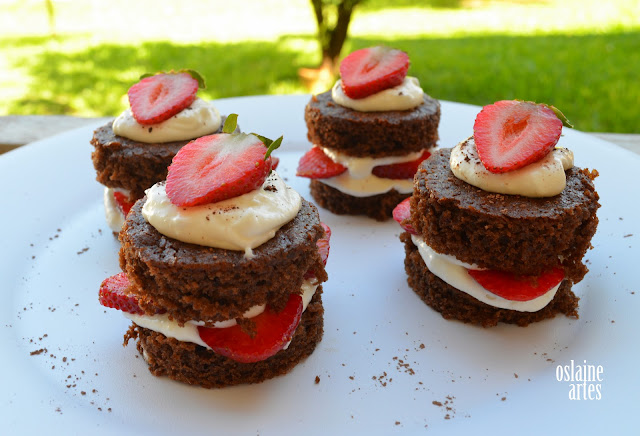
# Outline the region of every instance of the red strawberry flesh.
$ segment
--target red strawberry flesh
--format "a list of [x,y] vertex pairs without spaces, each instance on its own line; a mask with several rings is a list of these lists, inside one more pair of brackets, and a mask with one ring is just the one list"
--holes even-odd
[[393,219],[406,231],[411,234],[416,235],[418,234],[411,224],[410,221],[411,216],[410,211],[410,204],[411,196],[401,202],[396,206],[392,212]]
[[118,208],[122,213],[126,217],[130,210],[133,206],[135,202],[130,201],[128,196],[123,193],[119,191],[114,191],[113,193],[114,199]]
[[216,328],[198,327],[200,337],[215,352],[238,362],[247,363],[262,361],[274,355],[283,348],[291,339],[301,319],[303,305],[301,296],[292,294],[286,306],[281,312],[276,313],[268,305],[264,312],[250,319],[255,323],[255,333],[252,337],[238,325],[226,328]]
[[484,288],[490,292],[508,300],[515,301],[527,301],[532,300],[541,296],[560,283],[564,279],[565,275],[563,269],[557,267],[537,277],[527,276],[521,276],[511,273],[493,270],[468,270],[468,274]]
[[487,170],[494,173],[501,173],[516,170],[539,160],[548,154],[554,148],[558,141],[562,130],[562,122],[550,108],[546,105],[520,101],[499,101],[491,105],[485,106],[477,116],[474,125],[474,138],[480,159]]
[[194,206],[221,201],[248,193],[262,186],[272,167],[272,158],[263,159],[268,148],[255,136],[244,134],[223,134],[201,137],[187,144],[177,153],[169,167],[166,185],[166,192],[171,202],[177,206]]
[[150,125],[159,123],[168,119],[185,109],[195,100],[199,82],[187,73],[163,73],[144,78],[129,89],[128,96],[132,113],[137,122],[143,125]]
[[409,57],[404,51],[379,46],[357,50],[348,55],[340,64],[340,70],[342,89],[347,96],[353,99],[359,99],[367,97],[383,90],[397,86],[403,82],[409,67]]
[[347,167],[335,162],[328,157],[320,147],[314,146],[306,153],[300,159],[296,173],[297,176],[315,179],[321,179],[335,177],[347,171]]
[[143,315],[144,311],[139,307],[137,297],[129,292],[130,284],[128,277],[122,272],[104,280],[100,286],[99,295],[99,300],[100,304],[106,307],[117,309],[127,313]]
[[413,161],[379,166],[373,167],[372,174],[380,178],[397,179],[412,179],[417,171],[420,164],[431,155],[429,151],[424,150],[420,157]]

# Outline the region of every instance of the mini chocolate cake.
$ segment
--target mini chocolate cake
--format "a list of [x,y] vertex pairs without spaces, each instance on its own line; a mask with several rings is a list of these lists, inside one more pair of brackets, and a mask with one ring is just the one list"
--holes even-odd
[[[440,118],[440,103],[424,93],[423,103],[412,110],[375,112],[362,112],[341,106],[334,102],[330,91],[312,97],[305,109],[305,119],[308,130],[308,139],[312,144],[354,157],[365,158],[379,158],[403,156],[435,147],[438,139],[437,130]],[[310,186],[312,197],[322,207],[336,214],[363,215],[382,221],[390,218],[393,208],[401,201],[411,195],[392,189],[387,192],[368,196],[354,196],[328,185],[321,179],[313,179]]]
[[[92,160],[97,173],[97,181],[107,187],[128,190],[134,201],[144,196],[144,191],[156,183],[166,179],[167,169],[176,153],[191,140],[176,141],[161,143],[143,143],[114,134],[111,122],[95,130],[93,137],[90,142],[94,147],[92,154]],[[216,133],[221,132],[226,117],[222,116],[221,126]]]
[[[163,309],[170,318],[182,326],[189,321],[200,321],[205,327],[213,327],[216,322],[235,318],[244,330],[251,332],[253,327],[251,318],[241,318],[244,313],[253,306],[265,304],[277,312],[283,309],[292,294],[300,294],[305,275],[309,271],[313,271],[318,283],[326,281],[327,277],[316,242],[325,235],[315,207],[304,200],[296,217],[278,230],[274,237],[253,250],[253,256],[246,257],[244,252],[208,247],[181,242],[161,234],[141,216],[144,197],[131,209],[121,233],[120,265],[131,283],[130,291],[136,298],[139,306],[149,316]],[[153,375],[165,375],[176,380],[209,388],[246,383],[256,383],[287,372],[311,353],[322,337],[323,327],[322,286],[318,285],[314,295],[306,309],[288,347],[265,360],[249,363],[235,361],[194,343],[180,341],[134,324],[125,337],[125,344],[131,339],[138,339],[138,349],[145,358]]]
[[598,173],[574,167],[566,171],[567,185],[560,194],[551,197],[533,198],[488,192],[475,187],[457,178],[450,169],[450,149],[440,149],[421,165],[414,179],[414,192],[411,202],[411,226],[430,248],[438,253],[452,256],[464,263],[477,265],[478,269],[489,269],[518,275],[537,276],[558,265],[564,272],[564,278],[551,302],[539,311],[523,312],[490,306],[446,283],[428,269],[409,233],[402,233],[401,238],[405,245],[405,266],[410,287],[431,307],[447,318],[485,326],[492,326],[500,322],[517,324],[521,326],[560,314],[577,317],[578,299],[571,290],[572,285],[581,281],[588,269],[582,261],[597,227],[598,195],[592,182]]
[[362,112],[341,106],[333,101],[330,90],[312,97],[305,109],[305,119],[308,130],[308,138],[311,143],[339,151],[354,157],[369,157],[373,158],[402,155],[434,147],[438,139],[438,128],[440,117],[440,102],[425,94],[423,103],[414,109],[404,111]]

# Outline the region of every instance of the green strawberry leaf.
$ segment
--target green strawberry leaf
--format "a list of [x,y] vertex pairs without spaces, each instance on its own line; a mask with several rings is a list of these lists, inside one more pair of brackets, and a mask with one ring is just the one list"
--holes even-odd
[[206,89],[206,85],[204,77],[196,70],[192,69],[182,69],[177,71],[171,70],[167,72],[162,71],[155,73],[145,73],[140,76],[139,80],[159,74],[172,74],[187,73],[191,75],[198,83],[199,89]]
[[280,137],[273,141],[271,143],[268,147],[266,154],[264,159],[266,160],[271,154],[275,149],[279,148],[283,140],[283,136],[280,136]]
[[267,151],[265,155],[264,160],[266,160],[275,149],[279,148],[282,142],[283,138],[283,136],[279,137],[275,141],[261,135],[252,132],[251,134],[259,138],[267,148]]
[[567,118],[559,109],[552,105],[543,104],[552,110],[555,114],[562,122],[564,127],[572,128],[574,127]]
[[222,130],[224,134],[225,133],[231,134],[236,130],[238,114],[229,114],[226,119]]

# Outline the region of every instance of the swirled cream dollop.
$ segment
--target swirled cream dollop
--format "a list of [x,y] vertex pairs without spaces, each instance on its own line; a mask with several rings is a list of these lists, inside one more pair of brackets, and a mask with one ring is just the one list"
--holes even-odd
[[332,149],[320,147],[327,156],[335,162],[347,167],[347,171],[337,176],[324,179],[319,179],[320,182],[332,187],[346,194],[356,197],[366,197],[385,193],[394,189],[400,193],[411,193],[413,190],[413,179],[394,179],[382,178],[375,176],[372,172],[373,168],[377,166],[394,164],[413,161],[419,158],[423,151],[415,152],[400,156],[391,156],[378,158],[362,157],[353,157]]
[[197,98],[191,105],[172,117],[160,123],[146,126],[138,123],[133,116],[130,108],[126,110],[113,121],[112,128],[115,134],[133,140],[148,143],[159,143],[192,139],[216,132],[221,126],[221,117],[215,106],[210,102]]
[[231,250],[243,250],[248,258],[252,256],[252,250],[272,238],[278,229],[293,219],[301,208],[301,197],[280,178],[276,172],[272,172],[261,187],[253,191],[237,197],[214,203],[191,207],[178,207],[171,203],[167,195],[164,183],[159,183],[145,191],[147,199],[142,209],[142,215],[156,230],[167,237],[194,244]]
[[457,178],[462,180],[485,191],[503,194],[520,195],[527,197],[550,197],[561,193],[566,185],[566,176],[565,171],[573,167],[573,153],[568,149],[557,147],[542,159],[517,170],[497,174],[489,172],[482,163],[479,157],[473,136],[455,146],[451,151],[450,166],[453,173]]
[[408,110],[417,107],[424,102],[424,93],[416,77],[407,76],[401,84],[361,99],[351,99],[343,92],[341,80],[338,80],[332,89],[332,100],[341,106],[362,112],[370,112],[400,110]]

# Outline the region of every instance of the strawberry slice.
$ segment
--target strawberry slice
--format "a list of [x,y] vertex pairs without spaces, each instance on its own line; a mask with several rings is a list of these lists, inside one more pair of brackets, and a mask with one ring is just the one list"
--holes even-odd
[[163,73],[144,78],[127,90],[132,113],[137,122],[143,125],[157,124],[170,118],[189,106],[195,99],[199,84],[197,80],[187,73]]
[[401,202],[393,209],[392,214],[394,220],[406,231],[411,234],[416,235],[418,234],[411,224],[410,221],[411,216],[410,211],[410,204],[411,196]]
[[[325,231],[325,235],[316,242],[318,249],[324,265],[326,265],[328,258],[330,249],[330,245],[331,229],[325,224],[321,222],[321,225]],[[304,279],[306,280],[314,278],[315,274],[314,270],[309,269],[305,274]]]
[[499,101],[491,105],[485,106],[477,116],[474,125],[474,138],[480,159],[487,170],[493,173],[502,173],[518,169],[543,158],[554,148],[558,141],[562,130],[563,123],[552,109],[547,105],[521,101]]
[[401,84],[406,76],[409,65],[409,56],[405,52],[387,47],[379,46],[354,51],[345,58],[340,65],[340,72],[343,92],[352,99],[361,99],[381,91]]
[[128,277],[123,271],[104,280],[100,286],[99,295],[99,300],[100,304],[106,307],[117,309],[128,313],[141,315],[145,312],[139,307],[137,297],[133,295],[129,292],[130,284]]
[[301,319],[303,305],[301,296],[292,294],[286,306],[281,312],[275,313],[268,305],[264,312],[250,319],[255,323],[255,334],[251,336],[245,332],[237,325],[227,328],[210,328],[199,326],[198,331],[202,340],[217,353],[239,362],[248,363],[262,361],[274,355],[284,347],[291,339]]
[[323,151],[320,147],[314,146],[300,158],[296,174],[297,176],[315,179],[331,178],[339,175],[347,171],[346,167],[330,159]]
[[557,267],[537,277],[516,275],[511,273],[492,270],[468,270],[468,274],[484,288],[490,292],[508,300],[515,301],[528,301],[541,296],[557,285],[564,279],[565,275],[563,269]]
[[419,165],[426,159],[430,157],[430,151],[424,150],[419,158],[413,161],[386,165],[377,166],[373,168],[372,173],[374,175],[381,178],[396,179],[412,179],[417,171]]
[[118,208],[122,213],[126,217],[130,210],[133,206],[135,202],[130,201],[128,196],[123,193],[119,191],[113,191],[114,199]]
[[[145,313],[139,306],[137,297],[130,292],[130,282],[125,272],[121,272],[104,280],[101,284],[99,291],[99,300],[100,304],[106,307],[117,309],[128,313],[142,315]],[[155,313],[165,313],[166,310],[158,308]]]
[[264,182],[272,167],[272,157],[264,158],[267,149],[261,140],[254,135],[221,133],[199,138],[187,144],[177,153],[168,169],[166,192],[171,202],[178,206],[193,206],[216,202],[239,196],[259,188]]

